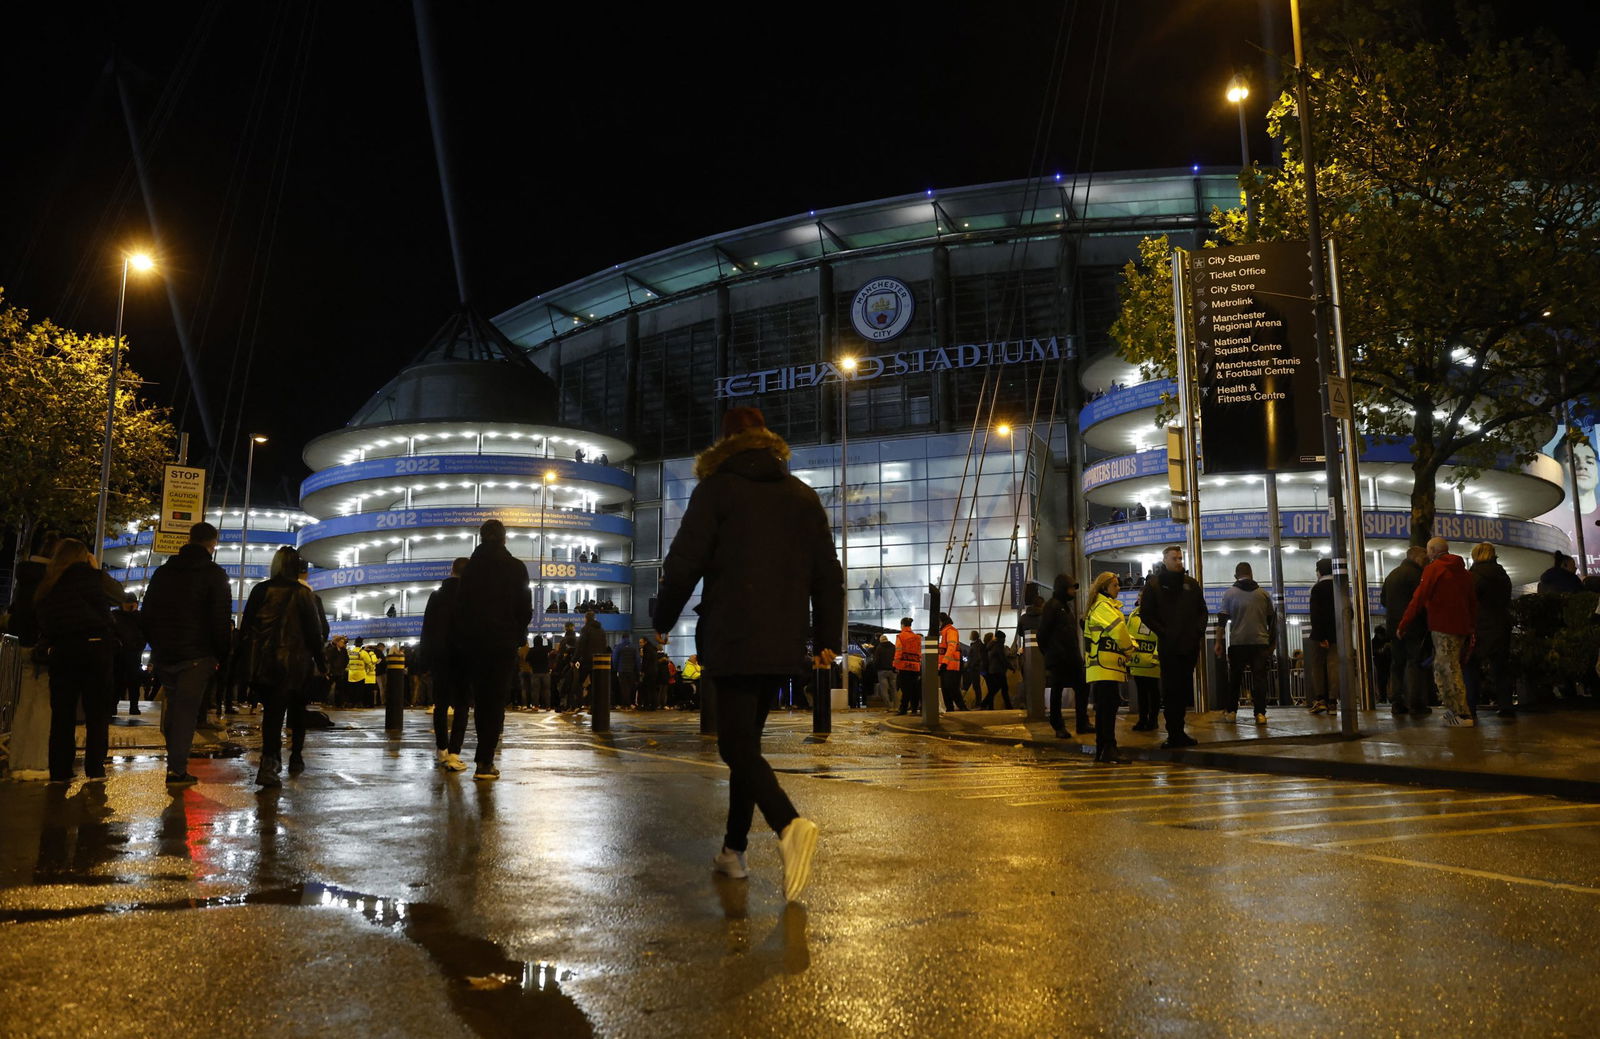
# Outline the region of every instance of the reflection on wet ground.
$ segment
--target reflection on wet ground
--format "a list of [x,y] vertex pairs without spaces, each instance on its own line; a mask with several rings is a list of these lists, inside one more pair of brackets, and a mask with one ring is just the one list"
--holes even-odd
[[[398,934],[422,948],[448,980],[450,997],[458,1016],[479,1035],[489,1037],[527,1035],[529,1022],[538,1022],[538,1034],[559,1037],[592,1037],[592,1025],[573,1000],[562,992],[561,984],[573,977],[553,963],[514,960],[493,942],[460,933],[452,928],[452,916],[443,906],[367,895],[320,883],[307,883],[234,895],[127,903],[113,902],[65,908],[32,908],[0,910],[0,926],[89,916],[263,905],[335,909],[356,913],[370,923]],[[124,878],[98,877],[99,883],[124,883]]]

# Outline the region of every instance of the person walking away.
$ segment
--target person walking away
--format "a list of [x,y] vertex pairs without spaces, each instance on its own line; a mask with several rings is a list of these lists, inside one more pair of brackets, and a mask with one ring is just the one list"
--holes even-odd
[[1339,683],[1336,609],[1331,559],[1317,559],[1315,566],[1317,578],[1309,597],[1310,640],[1307,665],[1310,683],[1311,713],[1320,714],[1338,711]]
[[877,687],[879,696],[888,710],[893,710],[895,705],[895,694],[896,670],[894,666],[896,648],[894,643],[887,634],[881,634],[878,641],[873,648],[873,656],[877,679]]
[[1133,645],[1128,663],[1129,672],[1134,682],[1138,702],[1139,720],[1132,728],[1136,731],[1157,731],[1160,716],[1161,702],[1159,647],[1156,635],[1144,622],[1143,615],[1145,593],[1142,588],[1135,608],[1128,617],[1127,624]]
[[529,665],[531,678],[531,700],[535,710],[543,710],[551,708],[550,657],[550,649],[543,636],[536,635],[528,650],[527,659]]
[[580,673],[580,688],[588,690],[589,702],[592,708],[593,698],[598,692],[593,685],[598,681],[609,681],[609,675],[599,673],[605,668],[596,669],[597,658],[609,665],[610,651],[604,630],[598,622],[595,611],[585,611],[583,628],[579,635],[578,658]]
[[1393,637],[1385,626],[1380,624],[1375,628],[1370,644],[1370,650],[1373,676],[1378,702],[1385,702],[1388,698],[1389,677],[1392,664],[1392,649]]
[[365,706],[363,699],[365,695],[365,663],[363,655],[362,640],[358,638],[352,643],[347,643],[346,656],[347,654],[346,668],[347,702],[349,706]]
[[959,711],[967,709],[960,693],[961,669],[962,663],[958,628],[954,626],[949,615],[942,612],[939,616],[940,626],[937,662],[940,689],[946,711]]
[[998,693],[1006,710],[1014,709],[1009,694],[1009,682],[1010,656],[1007,649],[1004,633],[997,631],[992,633],[992,638],[985,643],[985,664],[987,692],[983,702],[983,710],[993,709],[994,696]]
[[226,664],[232,636],[231,613],[232,593],[227,575],[213,560],[219,537],[218,528],[204,521],[192,525],[187,543],[156,570],[145,593],[142,614],[152,656],[152,665],[166,694],[161,719],[167,747],[167,783],[192,784],[196,780],[188,771],[188,756],[206,685]]
[[1476,635],[1477,615],[1477,598],[1472,579],[1461,558],[1450,553],[1447,539],[1436,537],[1429,540],[1425,550],[1429,561],[1417,589],[1401,621],[1401,636],[1414,625],[1425,624],[1432,636],[1434,681],[1445,707],[1445,725],[1475,727],[1476,720],[1467,701],[1462,662],[1472,650]]
[[1270,676],[1269,663],[1275,642],[1276,624],[1274,607],[1270,595],[1253,580],[1252,567],[1247,561],[1236,564],[1234,584],[1224,591],[1220,605],[1214,654],[1220,659],[1226,654],[1228,669],[1228,698],[1223,707],[1226,721],[1235,722],[1241,682],[1245,669],[1251,671],[1252,699],[1256,725],[1267,723],[1266,705]]
[[1069,738],[1060,709],[1065,688],[1073,689],[1078,733],[1094,732],[1088,716],[1089,691],[1086,680],[1081,627],[1076,617],[1075,602],[1079,584],[1072,574],[1057,574],[1053,583],[1052,596],[1042,608],[1038,633],[1040,650],[1044,661],[1049,695],[1050,722],[1058,738]]
[[922,640],[912,629],[913,617],[902,617],[900,623],[900,630],[896,637],[893,666],[900,695],[898,714],[921,713],[921,690]]
[[533,705],[532,690],[532,670],[528,659],[531,646],[526,644],[518,649],[518,681],[516,689],[516,703],[519,709],[531,709]]
[[490,781],[500,778],[494,757],[504,724],[505,709],[516,677],[516,649],[522,645],[532,616],[532,600],[526,566],[507,551],[505,524],[493,518],[480,526],[480,541],[463,572],[452,629],[452,647],[465,658],[476,718],[475,780]]
[[[291,699],[297,699],[316,668],[319,651],[326,633],[315,604],[316,594],[299,581],[299,555],[293,547],[283,546],[273,554],[268,579],[253,586],[245,604],[240,629],[240,648],[244,677],[262,704],[262,748],[255,784],[267,788],[281,786],[282,724]],[[304,708],[300,703],[291,756],[291,772],[303,770]]]
[[1471,553],[1473,564],[1469,572],[1473,582],[1477,611],[1475,628],[1476,644],[1468,660],[1465,674],[1469,709],[1475,717],[1480,704],[1489,699],[1488,693],[1492,691],[1498,717],[1507,718],[1515,717],[1512,682],[1509,667],[1512,586],[1509,576],[1498,561],[1496,547],[1486,541],[1475,546]]
[[1142,620],[1156,634],[1161,668],[1162,696],[1167,735],[1163,746],[1169,749],[1191,746],[1198,742],[1185,731],[1185,713],[1193,698],[1194,673],[1203,644],[1209,615],[1201,585],[1185,573],[1182,547],[1171,545],[1163,550],[1162,562],[1146,582]]
[[325,672],[328,678],[329,690],[326,695],[330,697],[333,706],[342,706],[346,698],[345,694],[347,661],[346,641],[343,635],[335,635],[324,648],[325,662]]
[[129,700],[129,715],[141,714],[139,699],[143,676],[142,655],[146,643],[139,612],[138,597],[132,592],[124,594],[123,601],[112,615],[118,644],[116,652],[114,673],[115,685],[110,714],[115,715],[124,695]]
[[85,726],[84,774],[91,782],[103,780],[109,741],[109,720],[115,706],[113,671],[117,632],[110,611],[121,604],[124,593],[121,584],[103,572],[83,541],[66,537],[59,541],[34,596],[35,617],[41,642],[47,645],[51,710],[48,751],[49,781],[66,782],[73,778],[76,749],[76,715],[81,708]]
[[656,664],[660,652],[658,644],[654,640],[641,638],[639,642],[640,670],[639,700],[640,710],[655,710],[657,705],[656,699],[659,685],[659,673]]
[[695,473],[699,479],[662,567],[654,626],[658,633],[672,630],[697,583],[704,582],[696,635],[698,658],[716,685],[719,752],[730,769],[728,818],[723,846],[713,861],[715,871],[733,878],[749,876],[744,854],[755,808],[778,836],[786,900],[797,900],[808,882],[818,838],[817,824],[800,816],[761,753],[761,732],[780,685],[803,665],[809,639],[823,667],[831,666],[842,647],[844,581],[826,514],[815,491],[788,472],[789,447],[769,429],[758,408],[734,408],[723,417],[723,438],[696,458]]
[[1092,602],[1084,620],[1083,635],[1087,653],[1086,674],[1095,702],[1096,753],[1093,760],[1098,763],[1121,763],[1116,754],[1115,722],[1121,699],[1122,687],[1128,676],[1127,663],[1133,644],[1118,598],[1121,588],[1119,578],[1111,572],[1103,572],[1096,577],[1091,594]]
[[976,631],[972,631],[968,642],[964,647],[963,696],[970,690],[973,709],[977,709],[984,694],[982,679],[985,662],[982,636]]
[[425,606],[421,638],[421,666],[431,677],[434,701],[433,716],[437,766],[451,772],[461,772],[466,767],[459,757],[464,742],[468,719],[469,688],[466,661],[453,647],[452,638],[462,576],[469,562],[468,556],[453,559],[451,574],[429,597]]
[[1400,623],[1421,580],[1427,552],[1423,546],[1410,546],[1404,560],[1384,578],[1381,593],[1388,629],[1395,635],[1391,645],[1391,666],[1389,688],[1391,712],[1396,716],[1409,714],[1424,715],[1432,712],[1426,701],[1426,690],[1419,662],[1426,658],[1425,634],[1420,627],[1407,637],[1399,636]]
[[638,651],[632,639],[623,637],[612,651],[612,669],[617,681],[618,691],[616,707],[620,709],[632,709],[635,705],[638,689]]

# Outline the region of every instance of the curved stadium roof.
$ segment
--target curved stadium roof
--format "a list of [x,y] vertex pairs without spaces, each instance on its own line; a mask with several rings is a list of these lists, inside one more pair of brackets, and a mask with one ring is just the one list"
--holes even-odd
[[696,293],[725,282],[760,277],[817,261],[936,243],[989,242],[1018,235],[1041,236],[1072,230],[1088,235],[1192,231],[1206,226],[1211,209],[1239,205],[1238,175],[1234,169],[1189,168],[1019,180],[925,192],[810,212],[707,237],[617,265],[533,298],[496,316],[493,321],[511,340],[532,351],[565,334],[600,323],[629,310]]

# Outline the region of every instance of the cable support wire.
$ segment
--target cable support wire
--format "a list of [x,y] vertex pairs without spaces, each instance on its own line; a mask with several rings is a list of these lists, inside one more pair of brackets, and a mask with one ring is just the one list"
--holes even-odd
[[[311,47],[317,16],[314,6],[301,24],[294,66],[291,70],[283,117],[280,121],[265,206],[258,229],[258,241],[264,241],[264,247],[253,252],[246,313],[241,319],[240,336],[235,345],[235,366],[240,345],[245,346],[245,366],[239,389],[239,403],[233,414],[234,427],[231,441],[225,436],[217,451],[229,450],[224,496],[231,488],[243,439],[240,435],[255,351],[258,343],[268,284],[301,107],[310,61]],[[261,256],[259,284],[256,277],[256,253]],[[244,334],[245,318],[250,322],[249,335]],[[253,304],[248,301],[252,291],[255,297]]]

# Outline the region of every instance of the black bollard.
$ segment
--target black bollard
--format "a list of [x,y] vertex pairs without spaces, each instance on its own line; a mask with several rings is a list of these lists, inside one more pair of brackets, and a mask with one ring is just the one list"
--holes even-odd
[[402,733],[404,726],[405,689],[406,685],[404,673],[398,674],[387,672],[384,677],[385,681],[385,730],[392,735],[398,735]]
[[831,734],[831,667],[814,666],[813,675],[813,734]]

